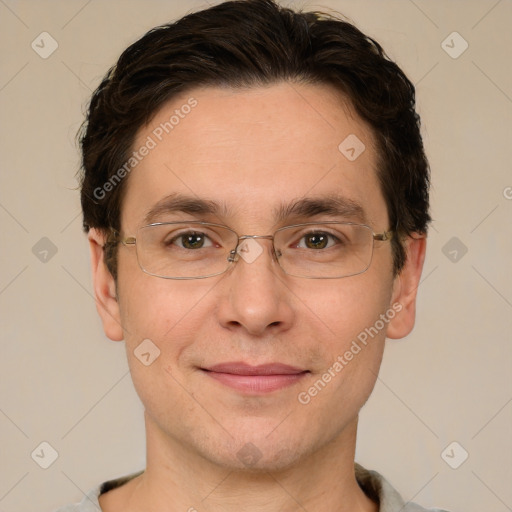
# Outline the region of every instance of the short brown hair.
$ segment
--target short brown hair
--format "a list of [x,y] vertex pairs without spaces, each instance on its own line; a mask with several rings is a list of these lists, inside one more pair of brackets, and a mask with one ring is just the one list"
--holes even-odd
[[[426,233],[429,220],[429,168],[420,132],[420,119],[415,110],[415,88],[398,66],[387,57],[381,46],[350,23],[332,15],[315,12],[298,12],[280,6],[272,0],[239,0],[225,2],[201,11],[189,14],[175,22],[154,28],[124,51],[117,62],[108,72],[92,96],[86,118],[79,134],[82,152],[81,195],[84,229],[97,228],[107,233],[120,229],[120,211],[126,178],[111,188],[108,194],[98,192],[129,159],[137,132],[173,96],[198,86],[228,86],[234,88],[245,88],[272,84],[281,81],[330,84],[348,97],[358,115],[371,126],[377,143],[379,183],[387,206],[390,225],[398,234],[393,240],[394,272],[399,273],[406,259],[402,238],[415,232]],[[108,247],[107,262],[111,272],[116,278],[115,247]]]

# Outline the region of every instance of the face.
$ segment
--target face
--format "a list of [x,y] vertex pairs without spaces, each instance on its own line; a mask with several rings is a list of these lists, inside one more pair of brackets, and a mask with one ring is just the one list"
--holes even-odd
[[[241,258],[224,274],[204,279],[184,280],[161,279],[144,273],[138,265],[135,246],[119,246],[117,284],[102,264],[101,235],[92,229],[90,236],[96,292],[107,336],[115,340],[125,339],[133,381],[146,410],[147,434],[217,464],[234,468],[248,466],[266,469],[285,468],[353,433],[359,411],[373,388],[381,360],[385,336],[398,337],[408,334],[414,322],[414,298],[424,253],[424,241],[408,242],[409,261],[399,277],[394,279],[390,242],[376,242],[371,265],[365,273],[339,279],[308,279],[286,275],[273,257],[271,240],[257,240],[261,253],[252,261]],[[151,214],[151,222],[202,221],[226,225],[241,235],[269,235],[285,225],[336,220],[367,223],[377,234],[389,229],[387,209],[376,178],[376,152],[370,130],[330,86],[282,84],[240,91],[216,88],[195,89],[164,106],[149,124],[139,131],[134,151],[152,139],[157,143],[130,173],[122,207],[121,223],[123,236],[134,236]],[[359,205],[358,209],[299,211],[277,218],[276,212],[304,200],[325,201],[336,196],[339,204]],[[215,205],[215,211],[174,210],[166,207],[177,195]],[[355,135],[366,147],[356,159],[346,157],[337,146],[350,135]],[[154,358],[155,345],[160,352],[151,364],[145,365],[136,356],[142,341],[150,339],[148,362]],[[181,118],[168,133],[156,130],[179,109]],[[181,108],[192,98],[197,102],[193,108]]]

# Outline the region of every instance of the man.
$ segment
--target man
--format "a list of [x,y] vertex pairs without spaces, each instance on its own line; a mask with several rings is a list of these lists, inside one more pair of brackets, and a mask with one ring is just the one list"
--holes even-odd
[[267,0],[228,1],[151,31],[124,52],[93,95],[81,138],[83,155],[82,200],[85,228],[90,243],[95,296],[107,337],[125,343],[133,382],[146,410],[147,469],[93,489],[82,503],[61,510],[146,511],[351,511],[412,512],[426,509],[404,501],[382,476],[354,463],[358,414],[375,385],[386,338],[404,338],[414,326],[416,294],[427,244],[429,173],[414,105],[414,87],[378,44],[350,24],[326,15],[293,12]]

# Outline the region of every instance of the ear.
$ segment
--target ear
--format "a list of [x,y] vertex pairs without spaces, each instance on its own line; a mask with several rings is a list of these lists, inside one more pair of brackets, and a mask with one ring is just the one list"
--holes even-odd
[[414,233],[405,240],[406,257],[406,261],[401,271],[394,279],[391,305],[397,313],[389,323],[386,336],[393,339],[397,339],[405,337],[412,331],[415,322],[416,304],[416,297],[424,262],[426,249],[426,235]]
[[112,275],[105,264],[103,246],[105,242],[105,235],[95,228],[91,228],[88,234],[88,238],[90,250],[92,270],[93,284],[97,310],[101,318],[105,334],[113,341],[121,341],[124,337],[121,322],[119,306],[116,293],[116,284]]

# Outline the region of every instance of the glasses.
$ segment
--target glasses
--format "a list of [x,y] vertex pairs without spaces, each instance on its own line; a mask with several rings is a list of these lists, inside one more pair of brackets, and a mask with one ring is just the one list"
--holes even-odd
[[126,246],[136,246],[136,253],[139,266],[146,274],[167,279],[198,279],[216,276],[224,273],[241,258],[250,264],[262,254],[263,248],[258,239],[272,240],[272,254],[284,272],[291,276],[316,279],[335,279],[361,274],[368,269],[372,261],[374,241],[389,241],[394,234],[391,230],[376,235],[370,226],[356,223],[331,221],[316,223],[297,224],[280,228],[272,235],[239,235],[227,226],[199,221],[181,222],[154,223],[139,228],[135,237],[120,238],[120,234],[114,231],[109,239],[110,243],[121,243]]

